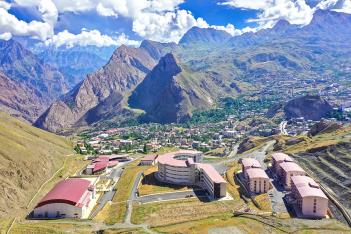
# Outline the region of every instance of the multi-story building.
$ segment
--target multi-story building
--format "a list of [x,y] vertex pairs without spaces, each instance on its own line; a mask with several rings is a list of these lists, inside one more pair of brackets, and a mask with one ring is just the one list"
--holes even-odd
[[275,174],[279,175],[281,170],[280,164],[284,162],[293,162],[293,159],[289,156],[287,154],[281,153],[276,153],[272,154],[272,168],[275,173]]
[[306,175],[305,171],[297,164],[293,162],[284,162],[280,164],[281,170],[279,177],[283,183],[285,189],[290,189],[291,187],[291,178],[294,176],[302,176]]
[[167,183],[189,185],[196,185],[200,186],[206,190],[213,198],[220,198],[226,196],[226,183],[227,183],[211,165],[201,163],[203,156],[202,152],[195,151],[189,150],[183,150],[179,151],[165,154],[158,157],[158,172],[156,176],[159,180]]
[[292,182],[291,187],[291,194],[295,199],[297,207],[303,216],[315,218],[323,218],[327,215],[328,207],[328,198],[323,192],[318,184],[311,178],[307,176],[293,176],[291,179]]

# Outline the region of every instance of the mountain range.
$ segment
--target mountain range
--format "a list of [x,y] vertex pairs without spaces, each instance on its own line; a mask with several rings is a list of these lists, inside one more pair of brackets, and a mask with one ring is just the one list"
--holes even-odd
[[[315,14],[310,24],[303,27],[291,24],[281,19],[273,28],[261,30],[255,33],[250,32],[242,35],[233,37],[224,31],[194,27],[189,30],[178,43],[162,43],[146,40],[142,42],[139,48],[131,48],[123,45],[115,50],[107,63],[88,75],[81,81],[72,79],[74,72],[62,81],[72,84],[80,82],[67,93],[56,100],[35,122],[36,126],[55,132],[69,128],[108,122],[117,123],[129,118],[134,118],[141,115],[143,120],[162,123],[183,122],[190,118],[193,112],[213,108],[221,97],[236,97],[241,94],[256,96],[263,92],[283,98],[287,96],[282,86],[298,84],[303,88],[303,84],[320,79],[338,79],[348,76],[348,65],[351,61],[351,15],[343,13],[319,10]],[[54,67],[71,67],[68,61],[84,61],[84,55],[77,55],[73,51],[71,55],[59,60],[60,53],[46,53],[42,58],[53,56],[55,61],[62,61]],[[77,74],[88,72],[80,70],[83,66],[77,63]],[[13,78],[12,73],[0,67],[8,77]]]

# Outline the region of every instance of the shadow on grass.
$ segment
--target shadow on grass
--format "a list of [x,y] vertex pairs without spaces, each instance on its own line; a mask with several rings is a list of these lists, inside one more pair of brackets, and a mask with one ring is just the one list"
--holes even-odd
[[[190,198],[195,196],[202,202],[208,202],[212,201],[208,198],[208,195],[206,191],[200,187],[199,186],[179,185],[162,182],[156,179],[156,172],[152,172],[151,174],[145,175],[141,181],[142,186],[143,185],[151,185],[163,187],[171,188],[175,190],[186,189],[193,190],[191,193],[189,190],[189,194],[187,194],[185,198]],[[177,191],[174,191],[174,192],[178,192]],[[179,192],[181,192],[182,191],[178,191]]]

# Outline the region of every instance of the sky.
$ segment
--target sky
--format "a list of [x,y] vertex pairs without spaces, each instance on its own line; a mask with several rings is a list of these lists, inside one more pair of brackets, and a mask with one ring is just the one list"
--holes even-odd
[[288,20],[291,24],[306,25],[312,20],[315,11],[319,9],[336,11],[351,14],[351,0],[0,0],[0,39],[6,40],[19,38],[31,40],[41,45],[58,47],[63,46],[67,47],[80,46],[117,46],[124,44],[131,46],[138,46],[143,39],[148,39],[163,42],[178,42],[183,35],[192,27],[213,28],[226,31],[233,36],[240,35],[247,32],[273,27],[278,20],[283,19]]

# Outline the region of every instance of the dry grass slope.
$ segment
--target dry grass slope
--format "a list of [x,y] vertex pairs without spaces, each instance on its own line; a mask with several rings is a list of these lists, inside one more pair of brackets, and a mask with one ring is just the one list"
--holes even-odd
[[44,181],[51,177],[54,172],[61,167],[65,155],[72,153],[72,145],[68,140],[50,133],[40,130],[13,118],[4,113],[0,112],[0,204],[0,218],[14,214],[24,210],[29,201]]

